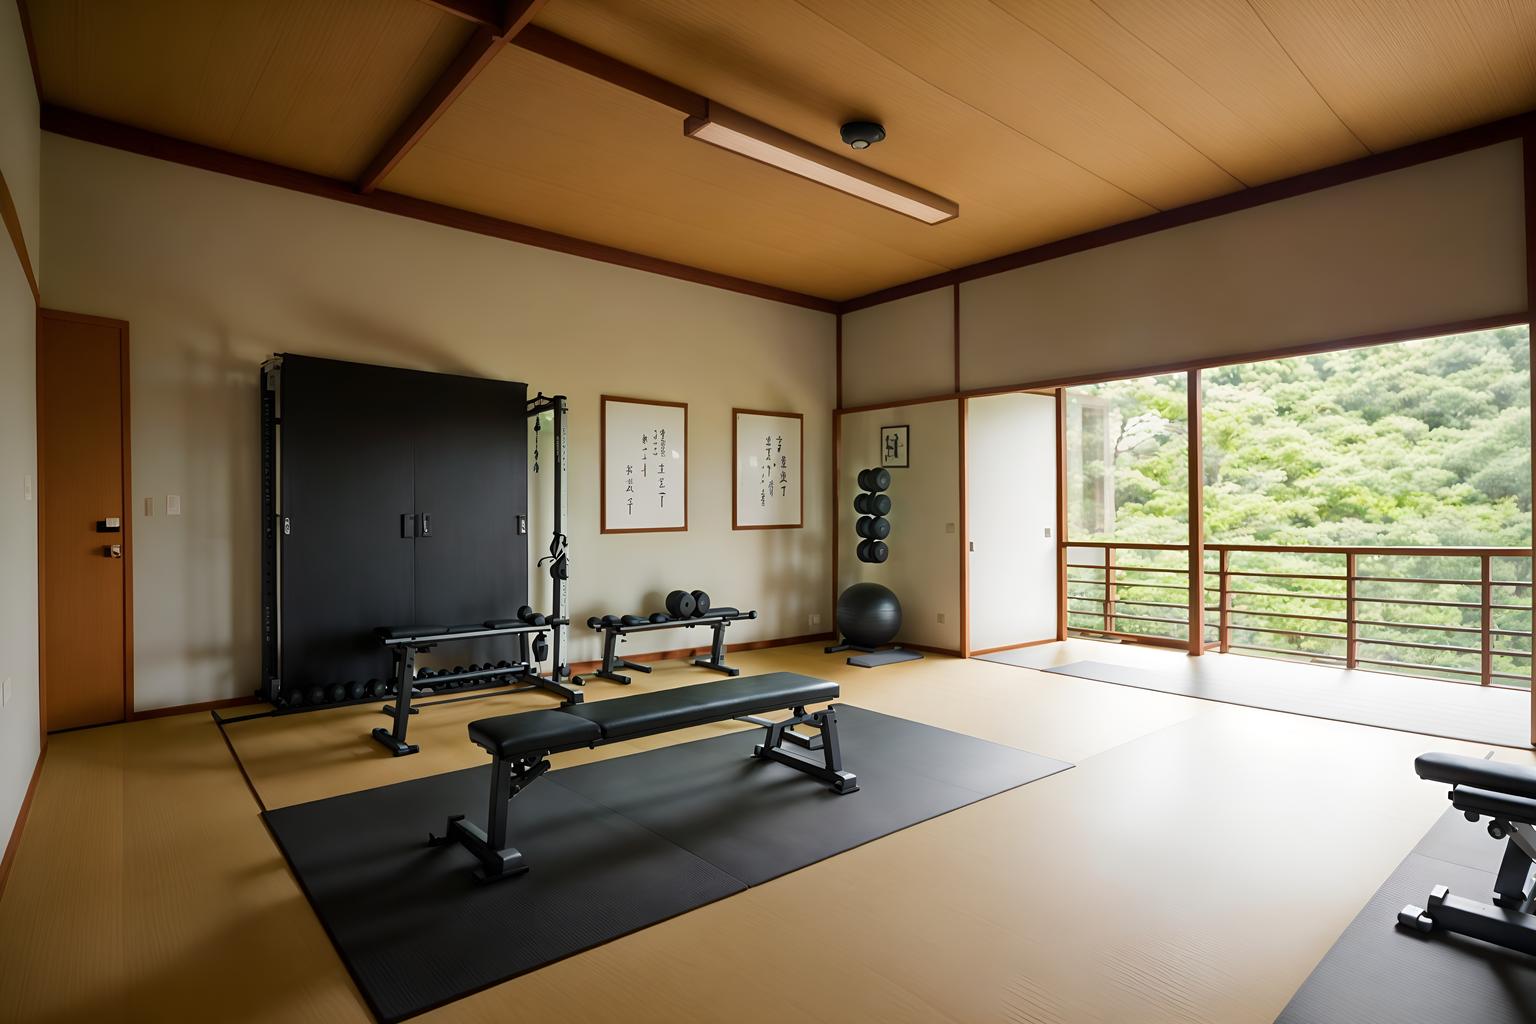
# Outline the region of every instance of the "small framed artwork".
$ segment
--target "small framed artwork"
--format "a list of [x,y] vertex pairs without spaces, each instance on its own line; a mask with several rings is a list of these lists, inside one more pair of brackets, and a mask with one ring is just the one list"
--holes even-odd
[[733,409],[733,515],[732,528],[736,530],[798,528],[803,527],[803,418],[801,414],[742,409]]
[[880,427],[880,466],[887,468],[910,468],[909,440],[910,430],[909,425],[894,425]]
[[602,533],[687,531],[687,404],[603,395],[600,401],[600,496]]

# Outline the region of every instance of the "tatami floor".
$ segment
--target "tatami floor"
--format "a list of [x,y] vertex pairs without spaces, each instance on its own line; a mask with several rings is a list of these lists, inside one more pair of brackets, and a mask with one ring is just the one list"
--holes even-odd
[[[846,702],[1069,760],[1076,768],[941,817],[425,1014],[420,1021],[810,1021],[1269,1022],[1382,880],[1445,809],[1445,792],[1414,777],[1411,757],[1432,747],[1482,755],[1483,747],[1057,676],[1017,667],[938,657],[866,672],[808,646],[733,655],[746,674],[786,669],[840,679]],[[368,1021],[371,1017],[259,817],[258,799],[272,807],[483,763],[463,732],[470,718],[546,705],[551,699],[531,692],[428,709],[411,724],[422,754],[395,760],[363,739],[377,710],[343,709],[230,725],[227,740],[206,713],[52,736],[27,828],[0,906],[0,1021]],[[713,678],[678,663],[636,680],[635,688],[665,687]],[[606,747],[582,756],[604,758],[737,726],[721,726]],[[630,692],[594,681],[589,700]],[[1498,758],[1529,763],[1530,752],[1500,748]]]

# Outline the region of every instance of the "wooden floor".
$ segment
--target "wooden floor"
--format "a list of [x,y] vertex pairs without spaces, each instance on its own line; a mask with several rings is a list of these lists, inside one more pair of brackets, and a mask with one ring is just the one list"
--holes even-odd
[[[1484,753],[1469,745],[944,657],[865,672],[804,646],[734,656],[746,673],[790,669],[840,678],[846,701],[1076,762],[1075,769],[925,823],[427,1014],[420,1021],[776,1021],[790,1015],[810,1021],[1269,1022],[1380,882],[1445,808],[1445,792],[1414,777],[1410,758],[1428,748]],[[218,729],[205,713],[52,736],[34,804],[0,908],[0,1021],[366,1022],[371,1018],[258,816],[258,804]],[[265,802],[272,807],[482,762],[463,736],[463,722],[495,711],[549,705],[549,698],[527,693],[428,710],[411,725],[424,753],[400,760],[374,752],[362,737],[381,718],[352,708],[230,726],[229,732]],[[645,689],[705,680],[708,674],[676,664],[636,683]],[[587,753],[606,756],[689,737],[681,733]],[[590,699],[627,692],[595,681]],[[1499,750],[1499,759],[1530,763],[1529,752]]]

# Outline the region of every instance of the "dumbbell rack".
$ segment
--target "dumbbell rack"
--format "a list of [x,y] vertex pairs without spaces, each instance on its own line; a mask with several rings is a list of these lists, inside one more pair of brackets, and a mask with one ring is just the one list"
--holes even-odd
[[[627,625],[620,622],[589,620],[589,626],[597,632],[604,634],[604,649],[602,665],[592,676],[625,685],[632,683],[631,678],[620,673],[619,668],[650,674],[652,666],[630,661],[617,655],[617,645],[621,637],[634,633],[640,633],[681,627],[710,626],[712,630],[711,654],[707,657],[697,657],[692,661],[695,666],[719,672],[732,677],[739,675],[740,670],[725,664],[725,630],[732,621],[756,619],[757,612],[753,610],[722,615],[712,614],[686,618],[669,618],[663,621],[650,621]],[[578,676],[573,682],[581,682]]]
[[[409,717],[418,711],[412,707],[412,692],[416,682],[415,662],[417,654],[430,651],[440,644],[475,639],[517,635],[521,644],[521,662],[508,668],[494,667],[461,672],[447,672],[432,676],[430,681],[435,686],[458,681],[472,681],[510,675],[512,680],[556,694],[569,704],[582,703],[583,695],[560,682],[558,678],[541,676],[534,670],[529,648],[531,636],[570,624],[568,619],[555,617],[538,624],[524,623],[452,630],[397,637],[381,637],[381,642],[394,653],[396,698],[394,705],[386,705],[380,710],[394,719],[392,729],[375,728],[370,736],[397,757],[419,752],[419,745],[407,743]],[[433,702],[429,704],[456,702],[498,695],[502,690],[488,689],[482,692]]]

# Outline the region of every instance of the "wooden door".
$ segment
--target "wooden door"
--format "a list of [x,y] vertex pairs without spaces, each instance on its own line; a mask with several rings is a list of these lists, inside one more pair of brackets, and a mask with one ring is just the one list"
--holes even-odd
[[131,553],[128,469],[127,400],[128,330],[125,322],[44,310],[38,317],[38,410],[43,677],[46,726],[51,731],[125,720],[131,705]]

